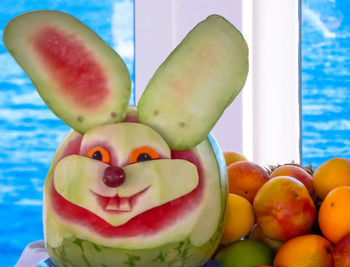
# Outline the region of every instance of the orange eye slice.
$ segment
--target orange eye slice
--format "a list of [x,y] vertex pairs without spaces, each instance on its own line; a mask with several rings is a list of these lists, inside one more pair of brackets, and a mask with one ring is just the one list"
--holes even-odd
[[158,153],[152,148],[147,146],[143,146],[135,149],[131,151],[129,158],[129,164],[150,160],[158,159],[159,157]]
[[99,160],[105,163],[110,164],[111,159],[109,151],[105,148],[100,146],[96,146],[89,150],[88,154],[87,152],[87,157],[94,159]]

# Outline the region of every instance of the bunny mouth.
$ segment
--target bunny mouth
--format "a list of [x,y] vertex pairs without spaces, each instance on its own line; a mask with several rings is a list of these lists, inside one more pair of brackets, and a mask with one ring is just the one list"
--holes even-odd
[[131,212],[139,197],[147,191],[150,187],[150,186],[147,187],[134,195],[127,197],[121,197],[117,194],[116,196],[112,197],[103,196],[91,190],[90,190],[97,198],[97,200],[101,207],[107,212],[115,213],[126,212]]

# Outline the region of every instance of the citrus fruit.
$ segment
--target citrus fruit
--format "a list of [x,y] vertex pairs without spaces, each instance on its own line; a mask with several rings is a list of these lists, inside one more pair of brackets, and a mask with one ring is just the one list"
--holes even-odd
[[318,218],[320,228],[324,236],[328,239],[334,243],[336,243],[342,238],[346,235],[350,233],[350,210],[349,206],[350,202],[350,187],[346,186],[342,186],[334,189],[329,193],[323,201],[320,208]]
[[345,158],[332,158],[321,165],[317,168],[313,175],[313,182],[314,188],[318,196],[323,200],[329,192],[333,189],[340,186],[350,186],[350,160]]

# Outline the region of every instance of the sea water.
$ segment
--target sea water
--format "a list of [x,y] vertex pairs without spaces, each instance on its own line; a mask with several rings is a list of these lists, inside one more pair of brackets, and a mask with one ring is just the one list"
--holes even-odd
[[350,158],[350,12],[348,0],[302,0],[302,41],[301,45],[302,57],[302,85],[301,89],[302,97],[302,156],[304,165],[312,164],[316,168],[327,160],[334,157],[341,157]]

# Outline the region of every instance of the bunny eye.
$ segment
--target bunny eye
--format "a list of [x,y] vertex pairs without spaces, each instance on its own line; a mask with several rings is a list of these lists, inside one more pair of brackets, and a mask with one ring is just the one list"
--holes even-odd
[[87,157],[94,159],[99,160],[105,163],[110,164],[110,162],[111,160],[109,151],[105,148],[100,146],[96,146],[89,150],[88,154],[87,152]]
[[132,151],[131,151],[129,159],[129,164],[150,160],[158,159],[159,157],[158,153],[152,148],[147,146],[143,146],[135,149]]

